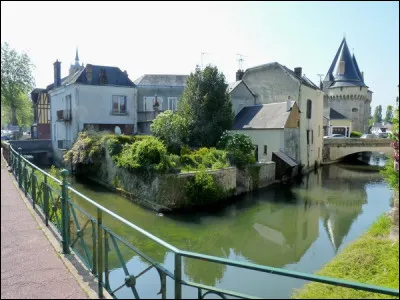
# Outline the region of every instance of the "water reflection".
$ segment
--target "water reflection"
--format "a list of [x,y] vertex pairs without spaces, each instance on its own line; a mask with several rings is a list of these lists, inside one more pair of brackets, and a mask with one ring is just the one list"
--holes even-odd
[[[168,215],[160,218],[153,212],[141,208],[120,197],[94,185],[90,186],[75,182],[71,183],[75,188],[118,214],[171,244],[181,249],[270,266],[295,269],[299,271],[314,272],[327,262],[349,242],[363,233],[379,214],[389,209],[390,193],[379,174],[346,165],[328,165],[304,178],[301,183],[291,187],[278,185],[237,197],[234,202],[223,210],[197,213]],[[301,286],[302,282],[254,272],[240,271],[232,267],[191,259],[183,259],[184,278],[202,284],[233,289],[239,292],[248,292],[260,297],[289,298],[292,288]],[[104,223],[115,232],[126,239],[149,256],[169,269],[173,271],[173,256],[166,250],[105,215]],[[120,285],[124,277],[115,251],[111,246],[110,260],[113,270],[109,277]],[[135,269],[146,262],[126,247],[121,247],[121,251],[130,268]],[[160,297],[143,276],[138,290],[142,289],[143,297]],[[132,297],[129,289],[121,289],[116,295],[121,298]],[[378,202],[371,196],[376,189],[384,189]],[[196,297],[196,291],[184,288],[184,297]],[[91,213],[95,213],[91,207],[78,199],[73,199]],[[311,249],[314,255],[308,255]],[[147,275],[151,278],[157,275]]]

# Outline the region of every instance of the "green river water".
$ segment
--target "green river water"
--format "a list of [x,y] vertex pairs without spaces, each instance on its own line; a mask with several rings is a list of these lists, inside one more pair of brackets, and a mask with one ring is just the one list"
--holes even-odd
[[[203,212],[158,216],[155,212],[144,209],[117,195],[97,185],[77,182],[71,178],[72,187],[119,215],[165,241],[181,249],[247,262],[309,273],[315,272],[327,263],[345,247],[365,232],[378,216],[390,210],[390,199],[392,193],[378,172],[367,170],[367,168],[336,164],[325,166],[303,178],[301,182],[290,186],[277,184],[254,192],[239,196],[231,203],[222,209]],[[295,289],[303,286],[306,281],[252,271],[185,258],[183,262],[184,278],[191,281],[265,298],[289,298]],[[106,215],[103,220],[106,226],[136,246],[146,254],[173,272],[174,256],[168,250],[155,244],[114,219]],[[157,272],[153,269],[137,279],[136,287],[141,298],[159,298],[160,281]],[[138,274],[148,266],[140,257],[123,245],[119,244],[123,256],[131,273]],[[114,251],[110,251],[110,282],[112,290],[122,285],[125,275]],[[92,206],[73,196],[74,201],[95,217],[95,211]],[[198,293],[195,289],[183,286],[183,298],[196,298]],[[125,287],[116,292],[117,298],[133,298],[132,291]],[[167,278],[167,297],[173,298],[173,281]],[[78,213],[78,218],[84,222],[85,217]],[[90,230],[86,241],[91,241]]]

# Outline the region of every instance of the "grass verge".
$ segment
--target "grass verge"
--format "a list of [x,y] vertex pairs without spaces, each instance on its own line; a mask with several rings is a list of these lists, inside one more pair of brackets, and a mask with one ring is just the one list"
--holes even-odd
[[[391,288],[399,289],[399,242],[391,240],[389,236],[392,221],[390,217],[386,215],[382,215],[378,219],[370,228],[367,232],[341,252],[341,253],[319,271],[316,274],[323,276],[331,277]],[[390,299],[398,299],[398,298],[385,295],[324,284],[318,283],[309,283],[293,294],[292,299],[351,299],[370,298],[379,299],[383,298]]]

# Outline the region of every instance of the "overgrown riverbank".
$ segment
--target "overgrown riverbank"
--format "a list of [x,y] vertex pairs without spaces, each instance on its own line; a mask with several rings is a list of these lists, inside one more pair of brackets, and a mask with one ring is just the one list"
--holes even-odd
[[[394,241],[390,237],[390,230],[393,222],[390,216],[385,214],[378,219],[363,236],[350,245],[339,254],[322,269],[315,274],[319,275],[349,280],[374,285],[399,289],[399,241]],[[300,290],[295,292],[292,299],[359,299],[383,298],[394,299],[397,298],[384,295],[363,291],[317,283],[311,283],[306,285]]]

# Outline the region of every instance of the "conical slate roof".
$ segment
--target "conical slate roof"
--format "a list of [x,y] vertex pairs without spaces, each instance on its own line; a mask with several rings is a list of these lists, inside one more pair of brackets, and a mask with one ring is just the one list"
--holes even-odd
[[354,54],[352,57],[351,55],[345,39],[344,37],[336,54],[332,63],[324,80],[325,86],[332,87],[357,86],[366,86],[364,82],[359,69]]

